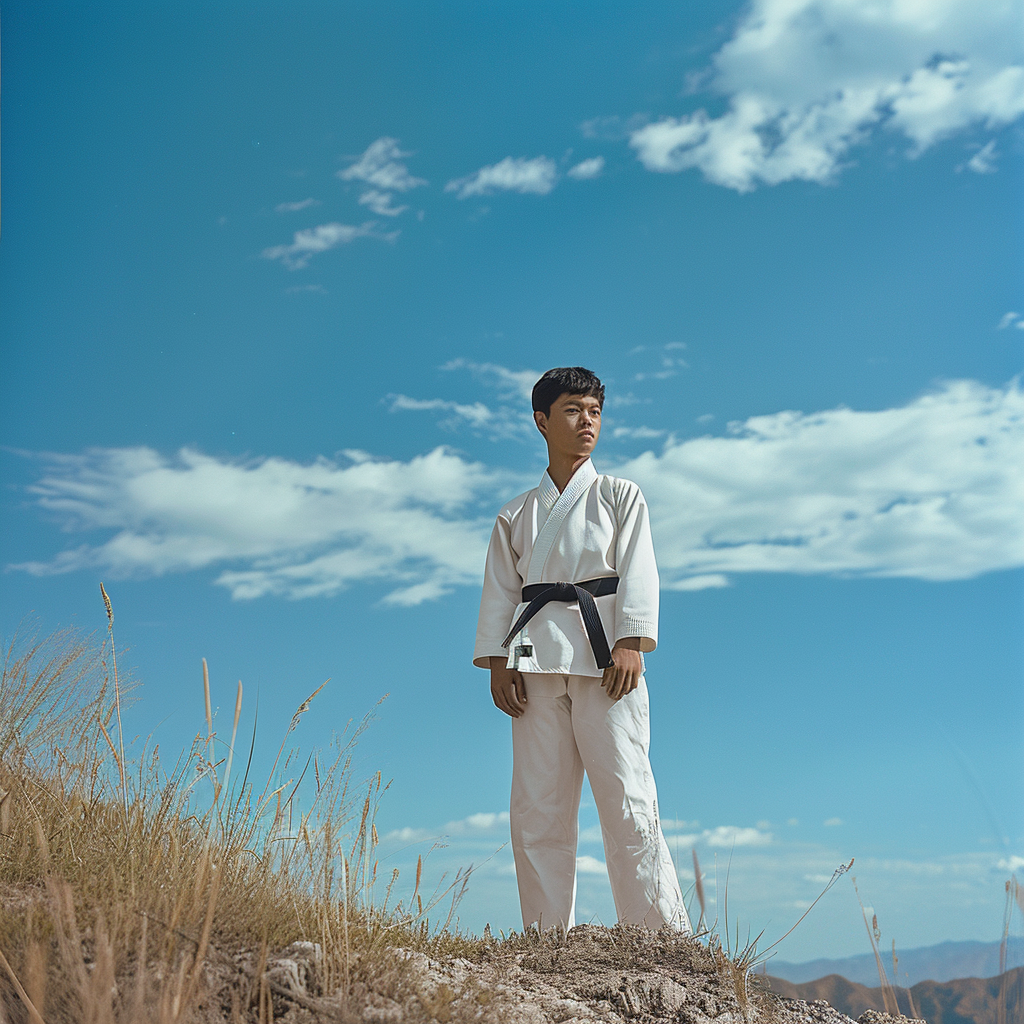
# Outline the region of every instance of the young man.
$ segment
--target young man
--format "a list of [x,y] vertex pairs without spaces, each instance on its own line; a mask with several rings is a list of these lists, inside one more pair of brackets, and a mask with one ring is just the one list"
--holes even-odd
[[547,444],[549,465],[538,487],[510,501],[499,512],[488,550],[474,659],[476,666],[490,669],[493,703],[513,719],[512,842],[524,927],[574,926],[579,802],[584,770],[589,778],[601,822],[606,861],[619,922],[692,930],[658,817],[656,791],[649,760],[649,720],[643,654],[656,648],[659,586],[646,505],[638,486],[630,481],[598,474],[589,459],[600,434],[604,387],[591,370],[571,367],[548,370],[533,388],[534,419]]

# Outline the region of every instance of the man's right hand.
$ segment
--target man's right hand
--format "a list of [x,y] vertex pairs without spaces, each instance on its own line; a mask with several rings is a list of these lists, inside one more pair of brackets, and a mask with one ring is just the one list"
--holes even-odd
[[524,713],[527,700],[525,681],[522,674],[518,670],[507,668],[504,658],[492,657],[490,663],[491,687],[492,698],[496,707],[513,718],[518,718]]

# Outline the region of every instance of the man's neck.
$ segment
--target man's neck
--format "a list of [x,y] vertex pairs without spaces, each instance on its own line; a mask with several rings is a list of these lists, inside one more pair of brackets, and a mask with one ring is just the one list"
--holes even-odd
[[560,493],[562,493],[575,472],[591,457],[589,455],[577,456],[573,455],[558,457],[549,452],[548,474]]

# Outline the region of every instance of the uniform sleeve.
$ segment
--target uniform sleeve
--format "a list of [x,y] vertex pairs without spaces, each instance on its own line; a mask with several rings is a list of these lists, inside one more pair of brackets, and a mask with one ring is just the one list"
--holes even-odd
[[513,623],[515,612],[520,602],[523,581],[516,567],[516,556],[511,544],[511,524],[504,516],[499,516],[492,532],[487,554],[473,662],[477,667],[490,668],[490,657],[506,658],[509,652],[501,645]]
[[616,570],[620,581],[616,592],[615,641],[627,637],[640,637],[642,652],[652,651],[657,647],[659,598],[659,580],[651,533],[648,508],[639,487],[627,481],[621,481],[624,485],[617,496],[616,507],[617,532],[616,543]]

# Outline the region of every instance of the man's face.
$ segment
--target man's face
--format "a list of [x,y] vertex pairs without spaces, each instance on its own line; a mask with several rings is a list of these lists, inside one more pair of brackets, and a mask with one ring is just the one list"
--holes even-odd
[[545,438],[552,455],[581,457],[590,455],[596,444],[601,430],[601,405],[596,397],[563,393],[553,402],[548,416],[538,410],[534,414],[535,422]]

